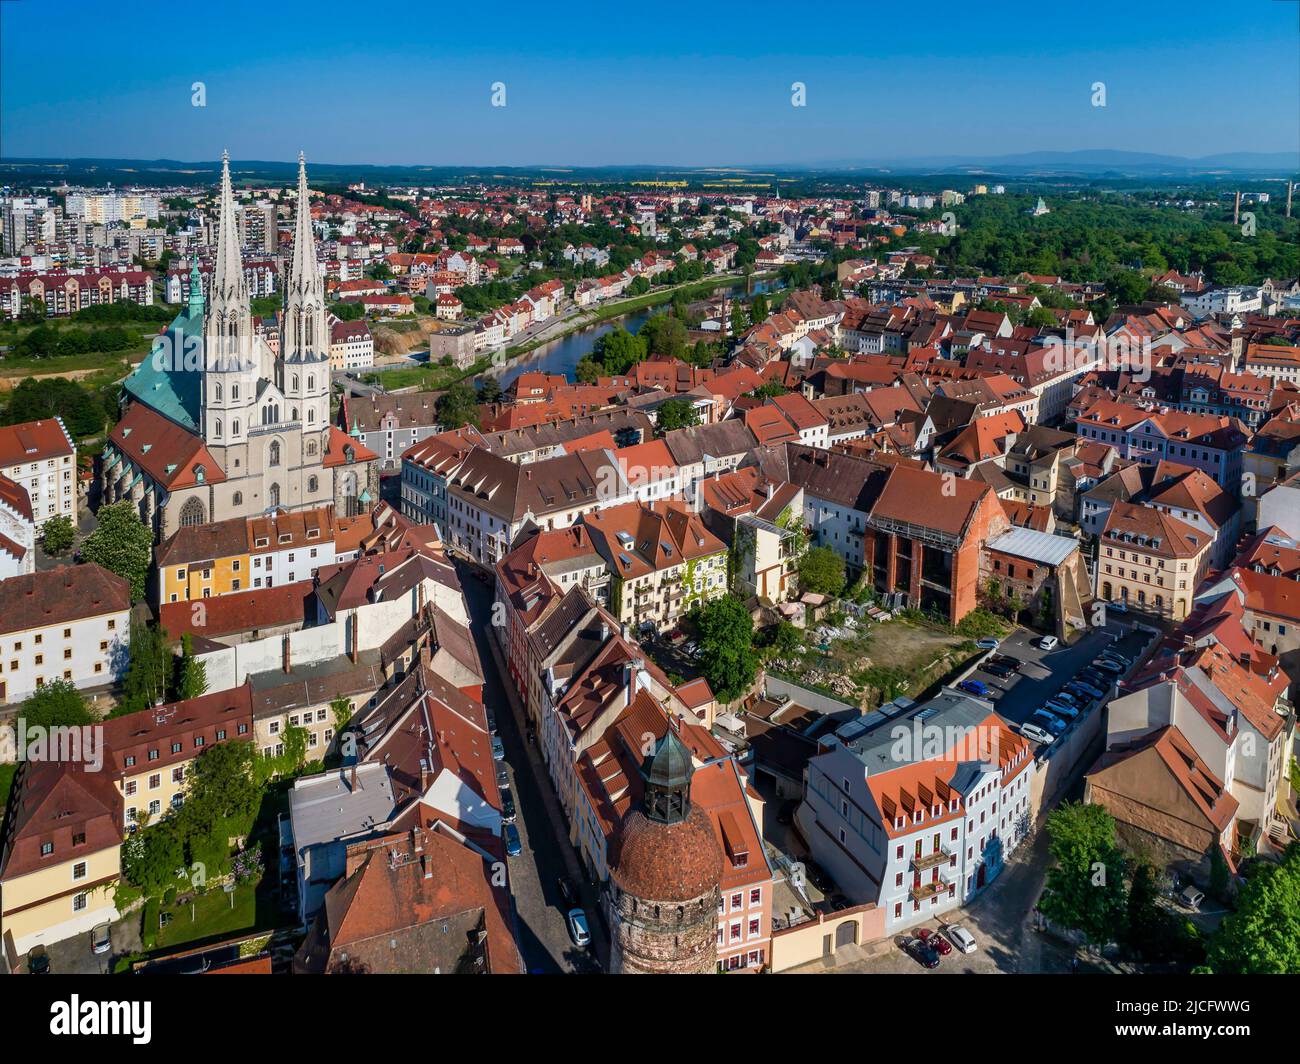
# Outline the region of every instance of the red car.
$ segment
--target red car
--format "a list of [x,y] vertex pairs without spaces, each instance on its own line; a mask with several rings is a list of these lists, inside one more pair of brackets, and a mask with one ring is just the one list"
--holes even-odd
[[939,932],[928,928],[920,928],[917,933],[918,937],[924,942],[936,950],[942,957],[951,953],[953,947]]

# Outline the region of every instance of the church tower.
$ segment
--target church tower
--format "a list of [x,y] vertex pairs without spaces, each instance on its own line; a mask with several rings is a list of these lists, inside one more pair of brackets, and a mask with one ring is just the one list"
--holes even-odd
[[[204,313],[203,371],[200,404],[200,434],[224,469],[229,449],[244,444],[251,429],[259,372],[247,281],[243,269],[227,151],[223,155],[216,259]],[[195,299],[197,263],[191,273],[191,305]],[[199,283],[199,306],[204,303]]]
[[697,974],[714,972],[717,962],[717,915],[723,855],[708,815],[690,800],[693,767],[690,753],[670,726],[641,768],[644,790],[642,806],[628,813],[620,829],[616,858],[610,870],[611,898],[611,971],[617,974]]
[[289,407],[288,419],[300,424],[308,453],[314,438],[321,455],[328,440],[330,374],[329,355],[329,335],[325,305],[325,287],[316,256],[304,155],[300,151],[294,241],[285,284],[285,297],[281,323],[280,353],[276,381]]

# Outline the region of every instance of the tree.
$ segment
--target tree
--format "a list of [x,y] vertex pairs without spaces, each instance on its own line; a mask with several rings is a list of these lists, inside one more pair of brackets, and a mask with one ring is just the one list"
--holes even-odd
[[140,520],[135,504],[128,499],[99,508],[97,527],[81,546],[82,561],[96,563],[129,581],[132,600],[143,599],[152,553],[152,535]]
[[764,321],[769,315],[769,304],[766,295],[759,293],[754,296],[751,306],[751,316],[753,321],[758,322]]
[[781,620],[775,627],[771,635],[766,655],[770,659],[779,659],[793,657],[802,651],[804,645],[802,636],[799,629],[789,621]]
[[1216,932],[1210,937],[1207,948],[1207,969],[1216,974],[1300,974],[1300,843],[1292,842],[1278,864],[1257,863],[1238,896],[1237,910],[1225,918]]
[[223,825],[242,829],[228,831],[228,835],[246,834],[251,827],[262,799],[262,791],[253,768],[258,755],[251,742],[227,741],[208,746],[192,765],[182,812],[190,833]]
[[94,723],[95,719],[84,698],[72,682],[60,678],[42,685],[21,704],[18,716],[24,720],[28,728],[79,727]]
[[730,596],[706,602],[693,613],[693,622],[700,632],[699,642],[703,673],[719,701],[731,702],[745,692],[752,683],[758,666],[758,658],[753,643],[753,623],[749,612],[739,599]]
[[43,527],[42,538],[42,546],[47,554],[56,555],[64,552],[72,546],[75,538],[75,527],[69,515],[59,514],[48,519]]
[[1150,287],[1147,278],[1136,270],[1118,270],[1106,283],[1106,289],[1108,293],[1117,304],[1135,304],[1142,301]]
[[844,559],[831,548],[827,546],[819,546],[806,551],[798,563],[800,583],[806,590],[826,595],[837,596],[843,592],[846,581],[846,569]]
[[1125,860],[1115,842],[1115,821],[1103,806],[1080,803],[1063,803],[1049,817],[1046,824],[1054,865],[1048,872],[1046,888],[1038,905],[1044,915],[1061,926],[1080,931],[1091,945],[1101,945],[1121,939],[1126,920]]
[[167,698],[168,686],[173,670],[172,656],[168,650],[166,636],[162,629],[137,620],[133,617],[131,621],[130,640],[130,659],[126,674],[123,679],[122,697],[110,716],[116,717],[144,710]]
[[646,358],[647,348],[645,339],[620,327],[601,336],[595,343],[592,357],[603,367],[605,374],[618,376],[625,375],[638,363]]
[[182,637],[182,652],[176,666],[177,678],[175,688],[175,696],[178,701],[197,697],[207,691],[206,663],[195,658],[192,647],[192,635],[186,632]]
[[695,426],[700,423],[699,412],[690,401],[683,399],[672,399],[665,402],[658,408],[657,423],[662,433],[686,427]]
[[502,394],[501,386],[495,377],[487,376],[482,381],[478,389],[478,404],[489,404],[498,402]]
[[444,429],[455,428],[471,424],[474,428],[479,428],[479,413],[477,405],[477,395],[470,385],[462,381],[452,384],[437,401],[437,419]]
[[682,359],[686,354],[689,341],[687,328],[683,321],[674,315],[664,313],[655,315],[645,322],[638,334],[646,343],[649,354],[678,359]]
[[579,383],[596,383],[601,375],[602,366],[590,356],[585,356],[576,363],[575,372],[575,380]]
[[179,826],[174,820],[164,820],[159,823],[147,826],[132,833],[122,844],[120,852],[122,875],[148,897],[156,897],[179,882],[177,872],[185,868],[185,845]]

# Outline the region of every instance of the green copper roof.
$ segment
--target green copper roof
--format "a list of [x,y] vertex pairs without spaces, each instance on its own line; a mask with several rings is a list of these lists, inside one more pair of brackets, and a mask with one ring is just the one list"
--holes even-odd
[[203,322],[201,310],[197,317],[187,311],[179,314],[168,327],[166,344],[160,339],[154,342],[154,349],[126,379],[124,388],[131,398],[144,404],[170,420],[192,431],[197,431],[200,413],[201,364],[200,350],[193,348],[187,353],[186,346],[202,335]]

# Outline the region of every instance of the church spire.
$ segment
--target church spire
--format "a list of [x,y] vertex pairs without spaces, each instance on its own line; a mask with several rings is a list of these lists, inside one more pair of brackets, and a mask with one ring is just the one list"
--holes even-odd
[[229,151],[223,151],[221,187],[218,228],[218,246],[210,296],[214,309],[219,303],[224,306],[234,303],[246,307],[249,300],[240,251],[241,246],[229,167]]
[[[300,151],[294,240],[286,284],[280,353],[280,364],[327,362],[329,357],[329,336],[325,307],[325,290],[317,259],[312,225],[310,199],[304,156]],[[289,398],[303,400],[305,410],[314,410],[319,404],[306,402],[328,394],[328,373],[314,373],[296,376],[291,370],[285,380],[284,389]],[[296,378],[303,391],[297,391],[292,383]],[[322,417],[327,421],[327,413],[322,409]]]
[[323,300],[322,284],[315,249],[310,206],[310,196],[305,167],[305,154],[300,151],[294,240],[289,281],[290,291],[301,296],[317,296]]

